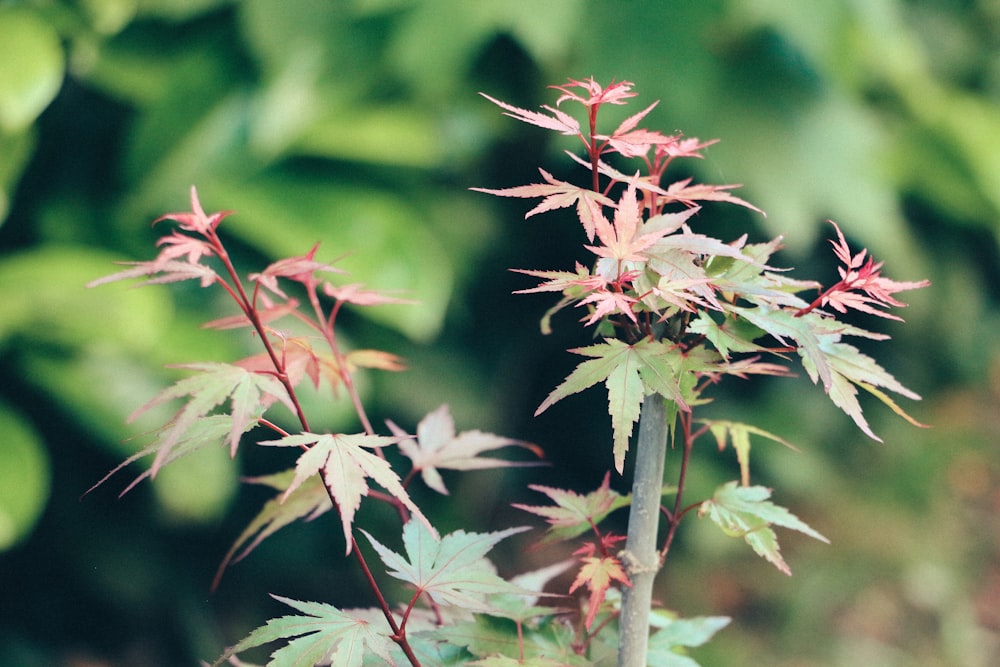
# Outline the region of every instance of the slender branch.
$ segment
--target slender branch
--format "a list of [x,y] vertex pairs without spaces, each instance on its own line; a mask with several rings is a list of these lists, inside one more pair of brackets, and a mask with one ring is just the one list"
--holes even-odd
[[669,512],[668,531],[664,541],[664,544],[659,553],[659,562],[663,564],[665,560],[675,536],[682,517],[691,509],[699,504],[690,505],[682,510],[681,505],[690,457],[695,437],[691,431],[691,414],[682,412],[679,416],[683,435],[683,443],[682,458],[678,478],[673,510]]
[[391,639],[399,646],[413,667],[421,667],[421,663],[413,651],[406,637],[404,628],[400,626],[397,622],[372,573],[355,539],[351,537],[352,550],[371,588],[375,594],[380,608],[392,631]]
[[636,450],[635,469],[624,562],[632,585],[624,590],[621,610],[618,667],[645,667],[648,642],[649,612],[651,607],[653,583],[660,565],[657,549],[657,534],[660,516],[661,496],[667,442],[668,426],[666,401],[660,396],[655,394],[646,397],[642,405]]

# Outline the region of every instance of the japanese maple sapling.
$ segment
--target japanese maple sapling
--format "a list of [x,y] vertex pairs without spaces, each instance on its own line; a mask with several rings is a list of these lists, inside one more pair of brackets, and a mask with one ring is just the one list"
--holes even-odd
[[[784,443],[782,438],[747,424],[693,418],[694,408],[707,401],[707,390],[728,376],[792,375],[787,355],[798,354],[807,374],[869,436],[876,439],[856,398],[861,387],[915,424],[884,390],[914,399],[920,398],[845,339],[852,336],[876,340],[889,338],[839,321],[835,315],[850,309],[899,320],[886,309],[905,305],[892,295],[927,285],[927,281],[896,282],[881,275],[881,266],[864,250],[853,254],[835,222],[834,254],[841,263],[840,281],[823,291],[818,283],[791,279],[769,263],[780,242],[749,243],[746,235],[727,242],[694,230],[703,202],[724,202],[761,212],[731,192],[736,185],[701,185],[688,178],[664,183],[666,169],[678,158],[698,158],[711,143],[639,127],[656,102],[606,131],[599,127],[598,114],[605,105],[624,105],[635,95],[628,81],[603,86],[591,79],[552,86],[559,94],[554,105],[532,112],[483,95],[512,118],[580,139],[584,155],[568,154],[589,173],[581,185],[558,179],[541,169],[542,182],[505,189],[477,189],[497,196],[541,199],[526,217],[557,209],[573,207],[594,260],[588,265],[577,263],[573,270],[518,270],[542,282],[521,292],[557,292],[562,298],[542,319],[542,331],[550,331],[552,314],[569,306],[583,309],[583,326],[592,327],[599,342],[570,351],[585,358],[539,406],[536,415],[563,398],[602,382],[606,388],[613,432],[612,463],[622,473],[635,422],[640,421],[628,534],[624,549],[606,560],[619,559],[627,578],[610,562],[601,564],[600,585],[623,584],[619,666],[646,666],[652,582],[667,555],[681,519],[695,509],[731,535],[743,537],[755,551],[787,574],[791,571],[780,554],[772,525],[794,529],[821,540],[825,538],[786,510],[770,502],[770,490],[750,484],[750,434]],[[684,504],[685,482],[694,442],[702,435],[711,434],[721,450],[731,441],[741,468],[741,480],[720,487],[711,498]],[[663,464],[668,436],[683,452],[670,505],[662,503]],[[667,520],[663,540],[657,537],[661,516]],[[820,295],[810,302],[799,295],[818,290]],[[582,570],[593,567],[590,548]],[[581,120],[566,110],[572,105],[580,110]],[[602,547],[619,541],[605,534]],[[590,608],[586,625],[596,617]]]
[[[238,654],[277,641],[268,665],[524,665],[536,667],[694,665],[686,649],[702,644],[730,621],[723,617],[683,618],[652,605],[652,588],[685,516],[705,517],[788,574],[773,527],[794,529],[822,541],[824,536],[770,500],[771,490],[750,483],[750,437],[787,441],[748,423],[694,417],[714,385],[729,377],[792,375],[790,356],[797,355],[808,376],[873,439],[856,394],[860,387],[915,424],[886,392],[918,398],[846,338],[887,339],[836,318],[851,309],[882,317],[901,304],[893,295],[928,283],[890,281],[866,251],[854,253],[835,224],[834,256],[841,262],[840,281],[825,290],[816,282],[793,280],[769,264],[780,242],[750,243],[746,236],[725,242],[694,230],[703,202],[721,202],[758,210],[732,193],[734,185],[699,185],[689,178],[663,184],[665,172],[676,158],[699,157],[711,143],[639,128],[653,103],[608,132],[599,130],[598,113],[605,104],[622,105],[635,96],[628,81],[603,87],[592,79],[559,85],[556,104],[535,113],[486,97],[514,118],[581,139],[585,186],[577,186],[541,170],[542,183],[486,192],[502,196],[542,199],[527,216],[571,206],[584,232],[583,250],[594,258],[569,270],[518,269],[541,282],[520,292],[556,292],[561,298],[542,318],[543,331],[562,308],[580,308],[582,322],[599,340],[570,351],[583,358],[536,411],[602,382],[606,388],[613,434],[608,460],[613,466],[597,489],[586,493],[531,484],[548,504],[515,506],[549,523],[542,545],[570,540],[578,542],[569,561],[558,557],[537,571],[511,576],[489,560],[489,552],[499,543],[529,529],[521,526],[485,533],[461,529],[442,535],[409,494],[417,480],[435,493],[449,495],[441,470],[466,471],[530,464],[491,453],[514,448],[541,455],[533,444],[474,430],[459,432],[446,405],[423,417],[412,434],[390,420],[381,433],[370,420],[355,381],[358,372],[402,370],[401,359],[387,352],[344,347],[337,318],[343,308],[400,304],[400,300],[345,281],[337,266],[317,259],[318,246],[241,278],[217,230],[229,212],[206,214],[193,187],[190,211],[162,216],[176,226],[160,240],[158,256],[91,284],[144,277],[145,284],[195,280],[204,288],[222,289],[236,305],[236,314],[208,323],[214,329],[250,328],[262,351],[234,363],[189,363],[179,367],[191,373],[136,411],[180,400],[174,417],[155,434],[154,441],[97,483],[142,457],[153,456],[152,464],[127,485],[125,491],[182,457],[206,447],[224,446],[234,457],[248,443],[296,452],[294,467],[247,480],[275,491],[223,558],[217,576],[283,527],[336,510],[339,525],[315,524],[339,540],[371,591],[371,609],[274,597],[293,612],[270,620],[221,654],[214,664],[240,664]],[[706,498],[689,499],[686,485],[692,450],[700,439],[735,451],[741,475]],[[353,406],[361,430],[350,434],[314,431],[299,395],[305,383],[337,389]],[[356,525],[363,502],[386,502],[399,517],[399,539]],[[611,489],[611,474],[623,474],[637,420],[636,465],[629,497]],[[622,536],[601,526],[607,515],[629,508],[628,535]],[[406,583],[410,591],[397,601],[386,597],[386,576]],[[668,438],[681,453],[679,469],[663,472]],[[569,569],[573,580],[562,590],[543,592],[553,579]],[[274,434],[256,441],[247,434],[256,426]],[[562,106],[582,108],[583,124]]]

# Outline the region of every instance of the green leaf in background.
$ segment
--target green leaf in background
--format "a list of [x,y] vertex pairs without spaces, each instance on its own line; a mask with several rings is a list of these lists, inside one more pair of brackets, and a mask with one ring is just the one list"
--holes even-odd
[[147,351],[161,335],[161,327],[170,319],[172,312],[169,297],[164,290],[132,290],[125,286],[102,291],[86,289],[85,285],[96,277],[113,272],[114,262],[122,259],[104,251],[83,248],[50,245],[8,256],[0,259],[0,283],[4,288],[4,297],[0,302],[0,344],[14,335],[62,347],[83,347],[94,341],[113,341],[135,351]]
[[49,495],[50,477],[49,461],[42,442],[33,429],[6,405],[0,404],[0,432],[4,436],[0,448],[0,552],[8,549],[24,539],[31,531],[43,510]]
[[452,290],[453,262],[420,211],[407,204],[405,196],[370,188],[349,188],[315,177],[286,175],[263,176],[245,184],[211,181],[199,189],[224,208],[227,202],[237,202],[238,214],[227,219],[223,228],[254,244],[273,257],[294,256],[302,253],[317,241],[322,242],[317,257],[323,260],[339,258],[335,266],[348,272],[345,282],[363,282],[367,287],[418,301],[420,305],[365,308],[358,313],[395,329],[417,340],[429,340],[440,330]]
[[22,7],[0,6],[0,107],[0,224],[6,219],[14,187],[32,152],[34,145],[33,123],[54,98],[62,84],[64,65],[63,51],[57,32],[33,11]]
[[59,37],[54,28],[34,12],[26,8],[5,6],[0,8],[0,62],[4,63],[0,71],[0,134],[20,132],[26,130],[53,99],[61,86],[64,66],[62,49]]

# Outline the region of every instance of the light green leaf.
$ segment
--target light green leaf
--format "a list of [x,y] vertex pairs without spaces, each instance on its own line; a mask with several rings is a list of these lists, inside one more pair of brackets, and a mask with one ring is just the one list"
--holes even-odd
[[34,430],[8,406],[0,404],[0,431],[3,435],[3,441],[0,447],[0,552],[10,548],[22,540],[30,533],[45,507],[49,495],[50,481],[50,465],[43,443]]
[[749,486],[749,473],[750,435],[757,435],[779,443],[791,449],[796,450],[794,446],[787,441],[767,431],[748,424],[721,420],[700,420],[700,423],[708,425],[711,432],[715,437],[720,451],[725,448],[727,439],[731,439],[733,448],[736,452],[741,471],[741,482],[743,486]]
[[638,371],[640,361],[632,354],[627,354],[609,375],[606,381],[609,403],[609,408],[613,429],[613,456],[616,469],[620,474],[623,470],[625,458],[634,424],[638,421],[645,392]]
[[613,451],[616,470],[622,471],[634,423],[638,420],[645,394],[657,393],[674,402],[680,409],[687,410],[688,405],[682,394],[672,361],[681,362],[680,353],[668,344],[646,338],[633,345],[609,337],[603,343],[570,351],[593,358],[580,364],[540,405],[535,414],[539,414],[558,401],[604,380],[609,395],[609,412],[612,419],[614,443]]
[[55,29],[38,14],[24,6],[0,6],[0,62],[4,63],[0,71],[0,134],[21,132],[26,129],[48,105],[56,95],[62,83],[64,68],[64,58],[59,36]]
[[294,413],[294,408],[284,387],[275,376],[253,372],[236,365],[221,363],[198,363],[181,365],[177,367],[199,371],[196,375],[182,379],[163,391],[132,414],[130,421],[155,406],[176,398],[188,397],[187,401],[169,425],[163,430],[157,443],[158,451],[150,472],[153,477],[170,457],[171,450],[185,434],[190,427],[225,401],[230,400],[231,429],[228,435],[231,456],[235,456],[241,435],[258,420],[270,401],[279,400]]
[[506,581],[497,575],[494,565],[484,556],[501,540],[531,528],[517,527],[491,533],[470,533],[460,530],[441,537],[419,522],[411,520],[403,528],[403,539],[406,555],[401,555],[390,550],[366,532],[362,531],[387,567],[390,575],[414,586],[419,594],[427,594],[436,604],[457,607],[472,611],[489,612],[492,608],[487,596],[497,594],[535,594]]
[[272,595],[277,600],[303,613],[272,619],[231,648],[212,664],[216,667],[243,651],[282,639],[292,639],[285,646],[273,652],[267,667],[309,667],[320,664],[330,664],[346,667],[360,667],[365,654],[373,653],[383,658],[387,664],[391,664],[390,649],[392,641],[389,637],[388,626],[376,628],[364,618],[358,618],[327,604],[312,602],[303,602]]
[[772,524],[798,531],[824,542],[829,542],[826,538],[785,509],[768,501],[771,490],[760,486],[742,487],[734,481],[719,487],[711,499],[704,502],[699,509],[699,518],[708,515],[728,536],[743,537],[756,553],[769,561],[783,573],[791,575],[790,569],[780,554],[776,536],[771,528]]
[[606,474],[600,487],[584,496],[573,491],[532,484],[528,487],[552,498],[553,504],[544,506],[533,506],[515,503],[513,507],[544,517],[551,525],[542,543],[548,543],[571,539],[590,530],[612,512],[631,503],[631,496],[622,496],[610,488],[610,473]]
[[337,503],[346,544],[346,554],[351,552],[353,519],[362,499],[369,494],[368,478],[372,479],[400,501],[431,531],[430,523],[406,492],[399,477],[386,460],[366,450],[384,447],[397,442],[400,438],[363,434],[317,434],[305,432],[271,441],[261,441],[259,445],[305,448],[305,452],[299,456],[293,478],[283,497],[284,501],[300,486],[311,477],[320,473]]
[[303,517],[308,521],[313,519],[334,508],[320,477],[316,475],[307,480],[286,497],[285,491],[290,485],[295,473],[293,469],[281,473],[245,480],[251,483],[267,485],[280,491],[278,495],[268,501],[235,541],[221,562],[212,585],[213,590],[217,587],[225,570],[230,563],[235,563],[243,559],[265,539],[284,527]]
[[[647,659],[649,667],[698,667],[698,663],[683,653],[683,648],[700,646],[707,642],[717,632],[729,624],[731,619],[727,617],[696,617],[689,619],[668,619],[665,625],[654,632],[649,641]],[[654,620],[654,625],[662,624]]]

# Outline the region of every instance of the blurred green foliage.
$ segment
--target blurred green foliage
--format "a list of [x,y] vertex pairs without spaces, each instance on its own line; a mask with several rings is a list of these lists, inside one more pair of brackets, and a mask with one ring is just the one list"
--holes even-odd
[[[997,300],[1000,295],[1000,4],[990,0],[803,0],[575,0],[479,2],[464,0],[0,0],[0,452],[0,663],[15,665],[178,665],[209,658],[276,611],[264,593],[367,606],[329,522],[289,529],[228,574],[219,595],[206,595],[214,566],[264,498],[241,487],[224,451],[176,467],[117,503],[113,484],[78,502],[79,496],[169,415],[169,408],[126,425],[126,417],[178,374],[164,364],[232,359],[252,351],[253,341],[198,329],[199,323],[231,312],[226,304],[191,287],[84,290],[84,283],[114,270],[112,263],[153,256],[151,219],[187,207],[187,187],[196,183],[207,210],[237,209],[223,225],[247,271],[320,242],[322,259],[336,258],[358,280],[421,300],[420,307],[378,308],[344,322],[352,341],[404,354],[413,369],[398,376],[364,378],[373,412],[408,426],[442,402],[449,402],[461,428],[483,428],[541,443],[554,461],[545,481],[593,489],[609,465],[607,420],[600,402],[584,395],[533,420],[530,413],[573,362],[561,350],[582,344],[562,327],[543,340],[535,322],[547,303],[509,294],[525,285],[504,269],[568,267],[580,240],[573,224],[519,221],[526,207],[467,192],[470,186],[501,187],[525,183],[562,148],[500,117],[478,90],[526,107],[553,102],[544,85],[589,76],[632,80],[645,101],[662,100],[648,124],[721,141],[694,170],[708,181],[745,183],[740,194],[769,212],[767,218],[702,218],[762,237],[784,234],[790,266],[833,267],[822,219],[833,218],[900,280],[931,279],[878,355],[903,382],[924,394],[925,402],[907,409],[935,428],[919,431],[889,415],[872,416],[886,446],[869,444],[814,388],[793,382],[755,384],[719,395],[717,412],[746,418],[801,445],[803,453],[755,449],[756,473],[785,504],[834,541],[829,548],[782,536],[795,576],[788,581],[700,524],[689,525],[659,597],[685,614],[732,614],[737,621],[697,655],[705,665],[859,665],[994,665],[1000,658],[1000,369]],[[481,473],[459,482],[441,522],[479,530],[526,522],[506,506],[532,476]],[[735,472],[707,446],[696,462],[705,489]],[[239,467],[252,475],[281,463],[248,452]],[[333,426],[350,427],[348,412],[314,398]],[[516,570],[536,564],[521,553]]]

